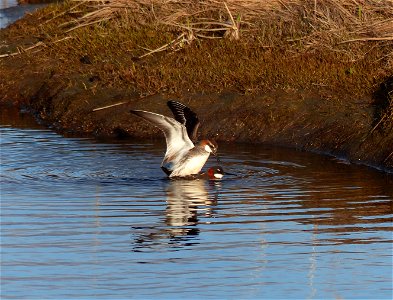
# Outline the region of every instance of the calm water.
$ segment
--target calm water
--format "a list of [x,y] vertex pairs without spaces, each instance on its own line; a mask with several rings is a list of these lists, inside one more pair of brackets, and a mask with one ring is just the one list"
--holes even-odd
[[0,0],[0,29],[6,27],[13,22],[21,18],[26,14],[31,12],[46,5],[47,4],[28,4],[18,5],[18,4],[17,0]]
[[163,299],[187,299],[338,298],[392,298],[392,217],[393,181],[386,174],[326,157],[266,146],[238,145],[221,145],[220,152],[224,169],[237,175],[229,175],[219,182],[166,180],[159,166],[165,146],[161,142],[101,141],[85,138],[67,138],[38,126],[27,116],[17,116],[12,111],[2,110],[1,141],[1,299],[58,299]]
[[18,4],[17,0],[0,0],[0,9],[3,9],[11,7],[17,6]]

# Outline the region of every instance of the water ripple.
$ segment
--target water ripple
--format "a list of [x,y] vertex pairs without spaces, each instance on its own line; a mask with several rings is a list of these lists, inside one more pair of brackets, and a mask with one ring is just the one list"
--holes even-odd
[[362,167],[338,163],[333,159],[291,150],[262,146],[220,144],[220,154],[223,168],[231,174],[219,182],[167,180],[159,168],[164,148],[163,142],[138,143],[128,140],[99,141],[86,138],[66,138],[43,128],[27,128],[13,120],[13,126],[1,126],[1,223],[2,251],[1,298],[46,298],[50,299],[111,298],[196,298],[286,298],[290,295],[295,298],[392,298],[392,216],[393,186],[391,177]]

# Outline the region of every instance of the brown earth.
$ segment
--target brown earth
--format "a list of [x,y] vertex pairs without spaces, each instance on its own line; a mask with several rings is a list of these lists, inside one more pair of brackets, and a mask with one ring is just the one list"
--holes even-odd
[[[206,71],[206,61],[196,60],[191,63],[189,57],[194,57],[213,45],[209,43],[181,51],[175,56],[168,53],[150,57],[145,60],[129,60],[118,62],[123,66],[131,63],[137,71],[132,80],[126,77],[126,71],[115,73],[113,64],[98,61],[96,56],[85,47],[85,54],[77,48],[73,49],[74,53],[64,54],[57,48],[50,46],[37,53],[30,51],[0,59],[0,100],[2,104],[28,108],[50,127],[65,132],[85,133],[100,136],[115,136],[123,138],[162,138],[162,134],[155,128],[129,113],[129,109],[141,109],[171,115],[165,103],[169,99],[176,99],[190,106],[201,118],[200,135],[214,138],[218,141],[265,143],[280,145],[342,157],[354,162],[368,165],[393,173],[393,126],[389,112],[393,90],[393,78],[387,70],[370,80],[361,74],[361,66],[368,63],[341,66],[333,77],[323,77],[323,68],[338,68],[335,64],[327,63],[331,58],[329,53],[303,54],[294,59],[294,65],[289,65],[282,50],[263,52],[260,57],[275,75],[260,84],[257,80],[263,80],[260,74],[257,79],[234,74],[229,82],[224,75],[221,82],[213,75],[220,70],[213,70],[211,79],[202,77]],[[0,32],[0,36],[6,53],[14,52],[20,46],[36,45],[45,39],[39,34],[27,35],[25,29],[43,16],[32,15]],[[126,103],[97,111],[93,109],[122,102]],[[226,51],[232,50],[233,44],[221,46]],[[109,80],[111,76],[120,78],[116,82]],[[184,78],[180,73],[178,68],[184,68]],[[359,70],[357,75],[352,73],[353,68]],[[246,60],[237,56],[240,64]],[[199,71],[201,75],[195,75],[192,70]],[[313,71],[318,80],[312,80]],[[272,84],[281,80],[284,84]],[[319,66],[312,61],[321,61]],[[287,65],[287,70],[279,71]],[[362,85],[368,85],[365,89],[361,89]],[[208,54],[214,57],[213,50]],[[121,60],[125,60],[123,51]],[[294,68],[300,64],[299,70]]]

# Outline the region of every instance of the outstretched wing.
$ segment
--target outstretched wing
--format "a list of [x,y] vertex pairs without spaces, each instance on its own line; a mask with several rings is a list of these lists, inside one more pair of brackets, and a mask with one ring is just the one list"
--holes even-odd
[[200,123],[196,113],[191,110],[190,108],[183,104],[179,102],[172,100],[171,100],[167,102],[168,107],[170,108],[176,120],[185,126],[189,137],[192,141],[196,140],[197,131]]
[[131,110],[130,112],[148,121],[163,131],[166,139],[167,149],[165,157],[168,157],[176,154],[181,150],[188,150],[194,147],[194,145],[188,136],[186,130],[185,126],[180,123],[174,119],[169,117],[154,113],[140,110]]

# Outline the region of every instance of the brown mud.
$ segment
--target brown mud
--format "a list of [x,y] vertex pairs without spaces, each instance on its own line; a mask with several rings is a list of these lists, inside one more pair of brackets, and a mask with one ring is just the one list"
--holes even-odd
[[[393,78],[390,66],[381,67],[378,54],[370,47],[369,54],[370,60],[344,61],[333,62],[341,55],[335,52],[323,51],[302,52],[295,55],[280,48],[274,49],[250,48],[250,44],[239,42],[206,41],[174,53],[167,52],[141,59],[134,59],[145,52],[140,47],[126,48],[142,38],[160,46],[166,38],[153,36],[162,29],[141,28],[127,33],[128,41],[118,32],[119,41],[113,42],[117,45],[128,44],[124,49],[110,48],[114,45],[101,40],[96,45],[93,36],[104,34],[101,27],[90,29],[84,28],[78,36],[61,35],[53,25],[31,29],[38,22],[44,23],[53,17],[46,11],[26,17],[0,32],[0,53],[15,53],[7,57],[0,58],[0,104],[29,108],[39,119],[52,128],[62,131],[123,138],[162,138],[162,134],[154,127],[129,113],[129,109],[141,109],[171,115],[165,103],[169,99],[177,99],[191,107],[201,119],[200,136],[214,138],[218,141],[276,144],[341,157],[355,163],[365,164],[389,172],[393,172],[393,136],[392,107]],[[97,111],[93,109],[123,102],[127,103]]]

